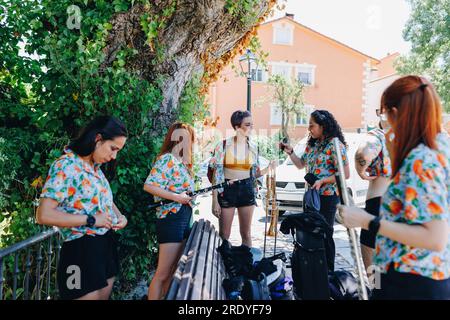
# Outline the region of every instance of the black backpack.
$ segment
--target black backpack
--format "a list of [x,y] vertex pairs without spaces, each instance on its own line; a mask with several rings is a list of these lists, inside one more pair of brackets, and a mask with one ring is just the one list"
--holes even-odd
[[[358,288],[359,284],[357,279],[348,271],[340,270],[342,271],[336,271],[329,274],[329,283],[330,295],[333,300],[359,300]],[[366,287],[367,292],[370,294],[370,289]]]
[[255,280],[249,279],[245,280],[244,285],[242,292],[242,300],[271,300],[270,290],[267,284],[266,277],[262,272],[261,274],[261,280]]

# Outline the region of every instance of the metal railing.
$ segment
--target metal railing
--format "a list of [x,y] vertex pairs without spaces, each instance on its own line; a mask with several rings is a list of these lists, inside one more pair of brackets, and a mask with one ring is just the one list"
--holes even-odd
[[[56,273],[61,246],[61,238],[58,228],[53,228],[3,249],[0,249],[0,300],[10,299],[17,300],[19,292],[23,300],[41,300],[43,292],[47,300],[57,296]],[[5,286],[8,290],[7,294],[3,295]],[[19,281],[24,284],[18,288]],[[12,271],[8,268],[12,266]]]

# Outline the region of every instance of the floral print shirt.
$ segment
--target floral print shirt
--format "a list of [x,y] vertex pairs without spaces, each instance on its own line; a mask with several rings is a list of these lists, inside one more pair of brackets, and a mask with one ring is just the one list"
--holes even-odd
[[[58,205],[57,209],[66,213],[82,215],[92,215],[105,212],[110,214],[113,224],[119,222],[113,209],[113,198],[110,186],[106,178],[100,168],[100,164],[96,164],[92,167],[72,151],[66,147],[65,154],[55,161],[52,165],[50,169],[40,197],[43,198],[49,198],[57,201]],[[75,240],[85,235],[93,236],[105,234],[109,229],[83,226],[68,228],[60,228],[65,241]]]
[[[224,167],[224,162],[226,150],[227,148],[232,146],[234,142],[234,136],[225,140],[225,148],[222,140],[218,143],[214,149],[212,156],[209,163],[210,168],[214,169],[214,184],[219,184],[225,182]],[[259,163],[257,147],[249,140],[249,149],[252,154],[252,157],[250,157],[253,161],[251,172],[251,176],[256,177],[256,172],[259,167]],[[217,189],[218,193],[223,193],[223,188]],[[255,180],[255,194],[257,194],[257,190],[256,179]]]
[[[404,161],[399,171],[394,177],[382,199],[382,204],[380,211],[381,219],[409,224],[423,224],[435,220],[445,220],[449,223],[450,183],[450,139],[448,135],[440,133],[437,138],[438,150],[432,150],[423,144],[419,145],[410,152]],[[381,268],[381,272],[386,272],[392,262],[396,271],[400,272],[416,274],[436,280],[448,279],[450,275],[450,240],[448,243],[446,249],[441,252],[407,246],[377,234],[374,263]]]
[[[330,177],[336,173],[338,168],[337,159],[333,144],[332,139],[326,139],[322,141],[317,140],[314,146],[307,145],[304,152],[300,158],[306,164],[306,172],[314,174],[320,179]],[[323,184],[319,191],[319,195],[329,196],[337,194],[337,188],[336,184]],[[348,164],[347,154],[345,145],[341,142],[339,143],[344,166]]]
[[[186,192],[194,192],[194,180],[185,165],[180,161],[171,153],[166,153],[157,158],[152,169],[145,182],[145,184],[156,186],[169,191],[179,194]],[[156,209],[157,218],[160,219],[166,218],[170,214],[176,214],[181,209],[182,204],[175,202],[167,204],[161,206]],[[164,199],[155,196],[155,201],[160,201]]]
[[388,151],[386,145],[386,139],[383,130],[377,128],[372,130],[367,133],[374,136],[378,139],[381,149],[381,150],[377,157],[373,160],[367,169],[369,176],[386,177],[390,177],[392,173],[391,164]]

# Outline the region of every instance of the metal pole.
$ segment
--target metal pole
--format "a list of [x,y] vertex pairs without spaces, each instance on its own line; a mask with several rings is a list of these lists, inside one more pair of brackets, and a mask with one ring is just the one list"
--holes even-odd
[[251,70],[251,61],[249,56],[248,58],[248,67],[247,84],[247,111],[251,112],[251,75],[252,77]]

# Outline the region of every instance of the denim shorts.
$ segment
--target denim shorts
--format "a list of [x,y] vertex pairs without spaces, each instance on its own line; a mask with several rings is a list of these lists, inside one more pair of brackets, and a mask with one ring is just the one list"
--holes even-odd
[[184,240],[188,238],[191,230],[192,222],[192,208],[188,205],[183,205],[177,213],[173,214],[169,214],[164,218],[156,220],[156,231],[157,239],[158,243],[180,243]]
[[253,179],[246,179],[241,181],[235,182],[233,184],[224,187],[224,191],[218,195],[218,201],[221,208],[235,208],[256,205],[256,199],[255,195]]

